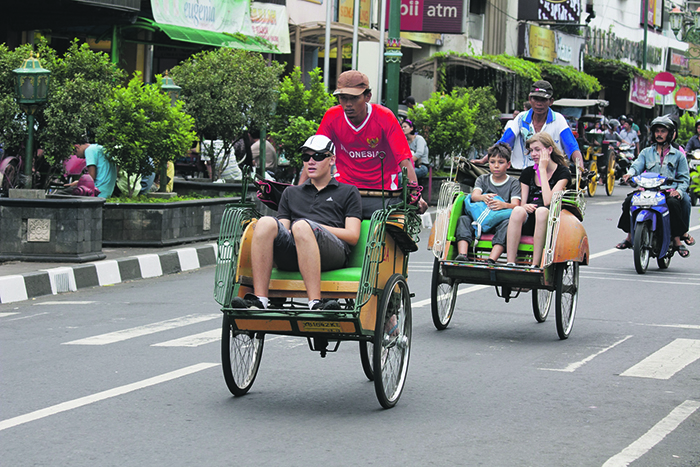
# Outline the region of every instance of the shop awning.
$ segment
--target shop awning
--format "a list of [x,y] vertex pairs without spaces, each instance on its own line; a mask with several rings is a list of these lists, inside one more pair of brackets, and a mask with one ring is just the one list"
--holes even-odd
[[162,24],[146,18],[139,18],[139,26],[144,26],[155,31],[161,31],[173,40],[209,46],[234,48],[264,53],[280,53],[276,47],[263,39],[239,33],[235,34],[216,32],[166,24]]
[[600,99],[574,99],[564,98],[553,101],[553,105],[565,107],[585,107],[592,106],[596,105],[602,107],[606,107],[610,104],[608,101]]
[[[450,66],[462,66],[475,69],[492,68],[507,74],[515,74],[512,70],[487,60],[466,56],[450,56],[443,60],[443,64]],[[417,61],[400,69],[402,73],[417,74],[428,77],[432,77],[435,72],[437,67],[437,62],[441,59],[435,58],[428,58]]]
[[[311,44],[323,47],[323,39],[325,35],[326,27],[326,22],[314,21],[296,25],[290,24],[290,28],[299,27],[300,37],[305,44]],[[351,39],[353,36],[353,26],[344,23],[334,22],[331,25],[331,35],[334,41],[336,37],[341,37],[344,39]],[[358,27],[358,41],[378,42],[380,35],[379,31],[371,29]],[[405,38],[401,38],[401,47],[420,49],[421,46]],[[293,33],[290,37],[294,37]]]

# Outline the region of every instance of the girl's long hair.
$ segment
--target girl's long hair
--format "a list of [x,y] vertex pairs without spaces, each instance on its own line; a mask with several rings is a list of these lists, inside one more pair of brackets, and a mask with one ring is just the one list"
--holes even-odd
[[545,148],[553,148],[550,158],[557,164],[565,167],[569,167],[569,162],[567,158],[556,145],[552,137],[546,132],[541,132],[534,135],[526,141],[526,148],[529,150],[531,143],[537,142],[541,143]]

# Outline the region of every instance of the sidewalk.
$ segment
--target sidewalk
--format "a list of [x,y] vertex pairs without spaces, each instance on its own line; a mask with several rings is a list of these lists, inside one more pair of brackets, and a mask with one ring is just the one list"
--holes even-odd
[[26,300],[41,296],[68,292],[91,287],[111,285],[125,281],[155,277],[192,270],[216,264],[216,241],[188,244],[176,247],[152,248],[102,248],[107,257],[101,261],[82,263],[50,263],[10,261],[0,264],[0,304]]

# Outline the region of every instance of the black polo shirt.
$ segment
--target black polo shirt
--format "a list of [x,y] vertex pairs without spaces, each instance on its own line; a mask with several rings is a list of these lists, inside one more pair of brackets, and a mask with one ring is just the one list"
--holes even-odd
[[333,227],[344,228],[346,217],[362,218],[361,198],[357,187],[339,182],[333,177],[325,188],[318,191],[308,178],[302,185],[289,187],[284,190],[278,209],[278,218],[293,221],[300,219],[308,219],[317,223]]

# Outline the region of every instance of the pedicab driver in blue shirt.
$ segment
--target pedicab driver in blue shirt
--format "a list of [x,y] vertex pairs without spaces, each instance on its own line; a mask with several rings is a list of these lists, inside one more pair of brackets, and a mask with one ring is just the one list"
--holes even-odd
[[347,263],[351,247],[358,242],[361,226],[362,211],[360,194],[357,187],[339,182],[332,176],[331,169],[335,162],[335,146],[330,139],[322,135],[315,135],[307,139],[302,147],[304,170],[309,178],[300,185],[287,187],[282,194],[277,217],[265,216],[258,220],[253,236],[251,250],[254,294],[247,293],[243,299],[236,297],[232,302],[232,308],[248,308],[267,309],[269,285],[273,263],[281,270],[300,271],[307,291],[310,309],[341,309],[336,300],[321,301],[321,271],[343,268]]
[[578,165],[579,169],[584,170],[583,159],[577,141],[564,116],[557,112],[552,111],[550,107],[553,102],[553,87],[548,81],[539,80],[532,85],[529,96],[530,110],[519,113],[517,117],[507,123],[503,136],[497,143],[506,143],[512,148],[511,165],[514,169],[521,169],[534,165],[533,161],[526,149],[526,141],[535,134],[543,131],[550,135],[559,149]]

